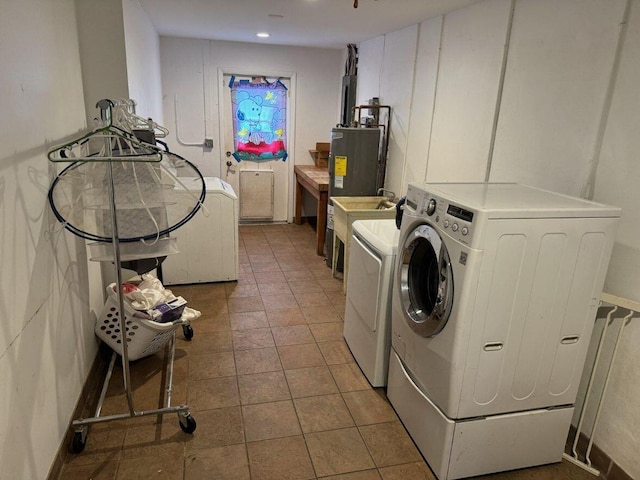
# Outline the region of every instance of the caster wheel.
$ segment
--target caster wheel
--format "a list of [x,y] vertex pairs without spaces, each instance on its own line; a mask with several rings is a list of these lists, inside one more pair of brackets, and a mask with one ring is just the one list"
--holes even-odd
[[186,415],[179,415],[179,423],[181,428],[184,432],[188,434],[192,434],[196,429],[197,425],[195,419],[188,412]]
[[74,433],[71,445],[71,452],[75,454],[81,453],[84,449],[86,445],[87,438],[85,433],[81,431],[78,431]]
[[182,330],[183,328],[183,335],[186,340],[190,340],[193,338],[194,334],[194,333],[193,329],[191,325],[183,325]]

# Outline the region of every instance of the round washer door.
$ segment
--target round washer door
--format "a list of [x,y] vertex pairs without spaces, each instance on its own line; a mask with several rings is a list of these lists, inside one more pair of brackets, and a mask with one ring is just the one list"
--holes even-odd
[[397,284],[400,289],[400,297],[406,321],[415,332],[424,337],[430,337],[435,335],[443,329],[450,315],[452,309],[454,284],[450,258],[446,246],[437,231],[428,224],[421,224],[412,230],[407,237],[399,253],[398,280]]

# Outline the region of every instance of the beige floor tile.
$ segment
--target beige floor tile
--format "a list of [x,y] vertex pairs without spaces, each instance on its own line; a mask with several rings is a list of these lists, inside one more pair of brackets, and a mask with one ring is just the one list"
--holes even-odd
[[234,283],[226,286],[227,297],[230,298],[246,297],[259,296],[260,294],[258,287],[256,283],[250,283],[240,284]]
[[148,456],[171,456],[175,458],[183,458],[185,450],[185,441],[189,437],[181,429],[176,415],[164,415],[158,421],[158,417],[149,417],[156,419],[152,423],[136,422],[131,422],[127,430],[121,459],[137,458],[144,458]]
[[85,480],[89,479],[94,480],[114,480],[116,475],[119,461],[119,456],[115,456],[100,463],[89,464],[85,465],[76,465],[68,463],[64,466],[60,476],[60,480]]
[[266,283],[258,285],[260,295],[265,296],[292,295],[289,285],[286,281],[279,283]]
[[294,399],[294,404],[300,423],[303,432],[307,433],[345,428],[354,426],[353,420],[340,394],[334,394]]
[[316,342],[321,343],[321,342],[336,341],[342,340],[343,338],[344,322],[332,322],[330,323],[326,323],[310,324],[309,326]]
[[288,370],[316,366],[322,366],[326,364],[321,353],[315,343],[308,343],[310,344],[281,346],[277,347],[280,358],[284,369]]
[[367,470],[376,467],[356,427],[344,429],[304,434],[317,477],[341,474],[361,470]]
[[191,322],[192,327],[196,335],[204,333],[211,333],[230,330],[230,319],[228,313],[223,313],[216,315],[206,315],[203,311],[201,317]]
[[256,442],[248,443],[247,448],[252,480],[310,480],[316,477],[305,444],[304,438],[300,436],[267,440]]
[[128,422],[108,422],[108,423],[92,425],[89,431],[85,448],[81,454],[68,453],[64,464],[77,468],[88,465],[104,465],[105,467],[115,460],[116,464],[120,458],[126,432]]
[[230,312],[229,311],[227,298],[223,297],[211,297],[213,298],[204,299],[194,298],[196,299],[184,298],[188,301],[188,306],[208,315],[214,315],[214,316]]
[[191,354],[206,354],[219,352],[232,351],[231,331],[220,331],[219,332],[198,334],[186,347],[184,343],[180,345]]
[[306,319],[301,310],[297,307],[289,309],[267,311],[267,316],[270,327],[297,325],[306,324]]
[[321,291],[320,284],[315,280],[292,280],[288,282],[291,291],[295,294],[308,293],[312,293],[316,292]]
[[254,273],[269,272],[280,272],[281,270],[280,266],[275,259],[273,261],[257,263],[251,263],[252,269]]
[[[228,304],[229,312],[233,314],[234,313],[251,312],[260,311],[264,310],[264,306],[262,302],[262,298],[259,296],[248,296],[246,297],[240,297],[230,298],[227,300]],[[233,315],[232,317],[232,328],[233,326]]]
[[343,292],[343,284],[342,280],[335,278],[331,278],[333,279],[321,280],[319,282],[323,291],[328,292]]
[[407,433],[400,422],[390,422],[359,427],[360,432],[378,468],[394,465],[421,461],[421,456]]
[[328,365],[351,363],[356,362],[344,340],[339,341],[335,341],[320,343],[318,345]]
[[250,262],[252,265],[258,263],[267,263],[275,261],[277,259],[276,258],[269,247],[269,253],[255,254],[249,254],[249,258]]
[[431,471],[427,465],[423,462],[416,462],[414,463],[381,468],[380,473],[383,480],[437,480],[437,478]]
[[298,435],[302,433],[292,401],[283,401],[242,406],[242,411],[246,440],[248,442]]
[[185,440],[186,449],[189,454],[196,450],[227,445],[239,444],[245,442],[241,411],[239,406],[230,407],[197,412],[192,415],[197,425],[196,431]]
[[211,480],[215,479],[226,480],[251,480],[245,444],[239,444],[199,450],[188,456],[185,461],[185,480]]
[[301,309],[308,324],[317,323],[339,322],[342,320],[339,314],[332,305],[326,305],[322,306],[305,307]]
[[305,281],[316,281],[315,277],[310,270],[305,267],[304,269],[296,270],[284,270],[283,273],[285,277],[288,282]]
[[256,311],[252,312],[248,312],[234,313],[230,314],[230,322],[232,330],[241,330],[261,328],[265,328],[269,326],[266,313],[263,311]]
[[320,366],[316,367],[310,367],[298,369],[285,370],[286,377],[293,398],[297,398],[338,393],[338,389],[327,366]]
[[348,363],[344,364],[329,365],[329,368],[338,387],[341,392],[346,392],[362,390],[367,390],[372,388],[368,381],[356,363]]
[[[188,380],[193,381],[203,379],[231,376],[236,375],[235,366],[235,362],[233,352],[218,352],[218,353],[191,355],[189,359],[189,371]],[[177,372],[174,372],[174,378],[177,378]]]
[[174,457],[158,456],[157,457],[151,456],[142,461],[138,458],[126,459],[120,461],[117,473],[116,480],[183,480],[184,476],[184,461],[176,461]]
[[277,310],[289,309],[298,307],[295,297],[291,294],[284,294],[280,295],[266,295],[262,296],[262,300],[264,304],[264,308],[268,311]]
[[343,397],[357,426],[379,423],[383,423],[397,421],[398,419],[393,409],[387,400],[377,391],[373,389],[343,393]]
[[188,403],[192,411],[209,410],[219,408],[240,405],[240,400],[236,376],[231,377],[225,377],[199,380],[199,381],[189,383],[188,398]]
[[272,402],[291,399],[291,397],[284,372],[279,371],[255,374],[238,376],[238,381],[241,401],[242,405]]
[[258,272],[254,274],[256,282],[259,286],[265,284],[284,283],[286,282],[286,278],[283,272]]
[[368,470],[364,471],[356,472],[326,477],[322,477],[322,480],[379,480],[381,479],[380,475],[377,470]]
[[236,369],[238,375],[277,371],[282,370],[282,366],[276,348],[262,348],[260,349],[241,350],[235,351]]
[[234,349],[237,350],[243,350],[257,348],[271,347],[275,346],[274,340],[270,328],[255,328],[257,329],[243,330],[234,330],[232,333]]
[[319,292],[296,293],[295,298],[301,308],[312,307],[324,306],[331,305],[328,296],[323,292],[321,291]]
[[311,331],[307,325],[290,325],[292,326],[272,327],[271,329],[276,345],[280,346],[289,345],[293,345],[310,343],[314,343],[314,338],[311,333]]

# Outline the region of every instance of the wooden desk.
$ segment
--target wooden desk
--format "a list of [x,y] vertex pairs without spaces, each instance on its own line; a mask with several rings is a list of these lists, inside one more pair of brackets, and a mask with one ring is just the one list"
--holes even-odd
[[327,215],[328,188],[329,182],[329,174],[327,168],[319,167],[312,165],[295,165],[294,170],[296,181],[295,219],[294,220],[297,225],[301,224],[302,190],[304,189],[311,193],[317,200],[317,223],[316,227],[317,245],[317,255],[323,255]]

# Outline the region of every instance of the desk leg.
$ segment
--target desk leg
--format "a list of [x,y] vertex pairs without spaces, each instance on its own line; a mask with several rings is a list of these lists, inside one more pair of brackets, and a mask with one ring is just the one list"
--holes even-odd
[[324,255],[324,249],[325,237],[327,218],[327,206],[328,196],[327,192],[320,192],[317,204],[317,240],[317,255]]
[[295,212],[294,223],[298,225],[302,224],[301,219],[302,197],[302,187],[296,178],[295,204]]

